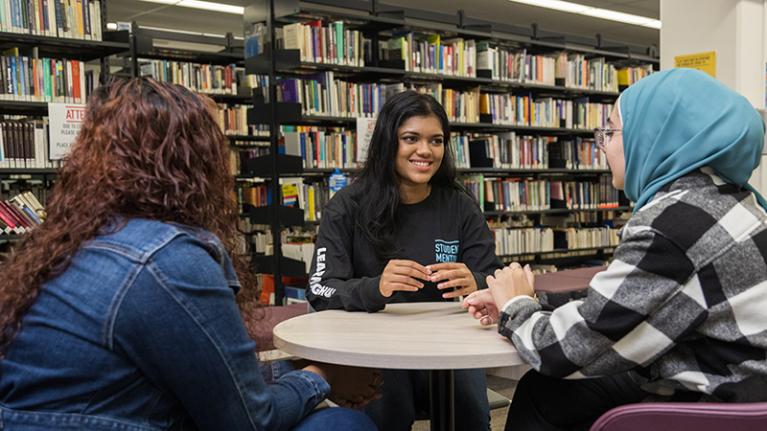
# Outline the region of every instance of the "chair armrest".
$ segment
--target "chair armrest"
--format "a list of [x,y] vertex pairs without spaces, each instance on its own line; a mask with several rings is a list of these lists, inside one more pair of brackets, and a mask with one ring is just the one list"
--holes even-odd
[[590,431],[634,431],[651,430],[655,431],[674,430],[684,430],[707,431],[719,430],[726,431],[749,431],[759,429],[767,429],[767,402],[757,403],[649,403],[632,404],[615,408],[602,415],[591,427]]
[[275,326],[281,322],[300,315],[306,314],[308,310],[306,303],[298,303],[285,306],[277,306],[261,307],[245,314],[245,324],[251,337],[256,343],[256,352],[269,351],[275,349],[273,341],[273,330]]

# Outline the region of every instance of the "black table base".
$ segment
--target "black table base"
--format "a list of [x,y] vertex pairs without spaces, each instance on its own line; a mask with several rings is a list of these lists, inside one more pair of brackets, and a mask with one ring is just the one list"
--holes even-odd
[[430,396],[430,418],[432,431],[455,431],[455,426],[454,384],[454,374],[453,370],[431,370],[429,374]]

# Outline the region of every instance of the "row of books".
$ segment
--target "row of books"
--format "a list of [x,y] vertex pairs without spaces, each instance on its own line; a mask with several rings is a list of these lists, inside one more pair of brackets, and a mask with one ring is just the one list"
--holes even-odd
[[93,70],[87,70],[84,62],[76,60],[44,58],[37,58],[36,49],[29,56],[21,55],[18,48],[4,50],[0,60],[0,99],[27,101],[77,103],[85,103],[89,94],[99,83],[99,73]]
[[256,207],[268,206],[271,194],[267,184],[263,182],[258,183],[249,183],[237,188],[238,197],[238,202],[240,205],[247,204]]
[[623,88],[627,87],[633,84],[639,80],[653,73],[653,69],[652,65],[646,64],[648,65],[642,65],[630,67],[626,67],[618,70],[618,82],[620,87]]
[[[450,145],[457,168],[533,169],[562,168],[577,170],[608,170],[605,154],[596,146],[594,140],[577,137],[563,137],[519,135],[513,131],[494,134],[474,134],[452,135]],[[361,167],[356,131],[344,127],[282,126],[280,144],[285,154],[301,156],[305,168],[335,168],[352,169]]]
[[100,0],[3,0],[0,4],[0,31],[5,32],[21,33],[53,37],[92,40],[102,40],[101,4]]
[[[591,129],[604,126],[612,108],[611,104],[589,102],[589,98],[579,98],[574,100],[545,97],[535,97],[529,93],[517,95],[480,93],[479,87],[465,91],[443,88],[440,83],[412,85],[411,89],[434,96],[444,107],[449,119],[454,122],[467,123],[480,122],[480,113],[488,116],[488,122],[509,125],[542,127]],[[278,84],[278,100],[282,102],[302,103],[303,114],[340,117],[373,117],[390,95],[408,88],[403,83],[388,85],[384,84],[348,82],[335,78],[333,72],[325,72],[302,79],[283,79]]]
[[[619,192],[611,186],[609,177],[604,177],[598,182],[574,181],[559,181],[501,178],[486,178],[480,181],[481,176],[471,176],[462,178],[464,185],[475,198],[485,211],[536,211],[554,208],[581,209],[606,209],[620,207]],[[320,221],[323,205],[332,197],[327,180],[306,183],[301,179],[290,179],[282,178],[281,183],[281,205],[298,207],[304,209],[305,221]],[[239,201],[256,207],[268,205],[271,201],[271,189],[266,182],[249,184],[239,188]]]
[[49,145],[48,118],[37,119],[29,118],[24,119],[0,120],[0,168],[57,168],[61,162],[49,160]]
[[477,134],[457,135],[451,136],[451,145],[455,152],[456,167],[462,168],[481,167],[504,169],[543,169],[549,167],[548,156],[550,144],[557,141],[557,137],[547,136],[521,136],[513,132],[503,132],[496,134]]
[[33,194],[37,200],[45,206],[48,201],[51,190],[48,186],[50,185],[45,179],[38,177],[23,177],[19,179],[7,178],[0,183],[0,199],[9,199],[16,195],[23,194],[28,192]]
[[614,208],[619,206],[619,191],[611,185],[612,177],[608,175],[600,177],[598,182],[550,181],[550,198],[553,200],[564,201],[564,207],[574,209],[585,209]]
[[321,211],[325,204],[334,194],[329,188],[328,184],[325,180],[317,182],[305,183],[300,179],[281,179],[282,204],[286,206],[291,206],[300,208],[304,210],[304,219],[307,221],[319,221],[321,218]]
[[[479,113],[486,115],[493,124],[529,126],[541,127],[591,129],[599,127],[604,127],[611,111],[613,104],[590,102],[589,98],[567,99],[561,99],[549,97],[536,97],[531,94],[498,94],[482,93],[480,97]],[[467,103],[471,103],[472,98],[467,99]]]
[[239,105],[230,106],[225,104],[218,104],[217,116],[216,119],[219,125],[225,134],[238,135],[251,135],[256,134],[253,126],[249,126],[247,118],[247,106]]
[[[618,68],[603,57],[588,57],[583,54],[563,51],[552,54],[529,54],[526,49],[511,49],[503,47],[493,47],[490,42],[483,41],[477,44],[478,56],[478,70],[483,71],[493,79],[502,81],[562,86],[572,88],[586,89],[617,92],[621,86],[628,86],[630,82],[621,82],[620,77],[627,73],[631,74],[637,68],[631,67]],[[639,67],[646,71],[652,72],[652,65]]]
[[[478,122],[490,122],[495,124],[539,127],[591,129],[604,126],[612,108],[612,104],[592,103],[586,96],[572,100],[547,97],[536,97],[530,92],[497,94],[481,92],[479,88],[462,91],[443,88],[441,83],[414,84],[411,88],[422,93],[431,95],[443,105],[450,121],[471,123]],[[404,85],[387,87],[386,95],[405,90]]]
[[517,135],[514,131],[495,134],[475,134],[451,136],[452,146],[455,152],[456,166],[460,168],[533,169],[562,168],[577,170],[600,170],[608,168],[605,155],[596,145],[593,139],[586,139],[577,137],[532,136]]
[[554,56],[548,55],[537,55],[528,53],[526,49],[516,50],[498,46],[493,46],[491,42],[481,40],[477,45],[477,70],[486,71],[490,78],[501,81],[518,82],[525,82],[550,85],[555,85],[556,60]]
[[559,138],[554,142],[550,144],[548,153],[550,162],[549,167],[570,169],[577,170],[605,170],[609,169],[605,153],[597,146],[594,139],[588,138],[574,137],[576,138]]
[[370,41],[365,39],[361,31],[346,29],[344,21],[333,21],[324,26],[320,19],[304,23],[297,23],[286,25],[281,29],[281,37],[278,37],[278,45],[285,49],[296,49],[300,51],[301,61],[307,62],[335,64],[361,67],[365,65],[364,46],[369,46]]
[[169,60],[141,60],[139,66],[139,75],[152,77],[160,81],[178,84],[195,91],[206,94],[238,94],[238,82],[244,73],[243,69],[230,65],[225,66],[219,65],[202,64]]
[[556,59],[556,84],[574,88],[578,88],[617,92],[619,89],[618,71],[614,65],[606,62],[605,58],[601,57],[593,58],[589,58],[583,54],[563,51],[559,53]]
[[334,72],[330,71],[313,75],[303,79],[283,79],[278,82],[277,93],[277,98],[279,102],[301,103],[304,115],[315,115],[341,117],[374,117],[386,101],[386,86],[375,83],[365,83],[349,82],[334,78]]
[[259,94],[266,100],[270,99],[268,95],[269,76],[261,74],[249,74],[241,75],[238,70],[236,74],[240,85],[242,87],[241,92],[251,92],[255,95]]
[[549,252],[560,249],[576,250],[589,248],[612,247],[619,245],[619,229],[604,226],[602,227],[572,227],[564,228],[534,227],[517,229],[491,228],[495,241],[496,255],[503,256]]
[[477,199],[481,207],[488,211],[535,211],[556,208],[579,209],[590,209],[613,208],[619,206],[619,192],[611,186],[611,176],[601,176],[598,182],[582,181],[559,181],[516,178],[486,178],[482,175],[463,176],[463,184]]
[[[514,132],[501,132],[492,134],[476,133],[452,135],[450,145],[457,168],[535,169],[562,168],[574,170],[606,170],[608,167],[605,155],[596,145],[593,138],[521,135]],[[283,153],[302,157],[304,168],[338,168],[349,169],[360,168],[361,162],[356,130],[343,127],[295,126],[281,126],[279,144]],[[249,126],[248,132],[252,135],[268,136],[268,131],[252,130],[255,126]],[[236,108],[228,109],[223,106],[219,116],[224,116],[233,111],[240,112]],[[240,144],[251,145],[254,143],[246,141]],[[234,132],[229,127],[227,133]]]
[[359,166],[357,159],[357,148],[356,133],[344,128],[322,128],[307,126],[295,126],[293,131],[283,130],[284,145],[286,154],[301,156],[305,168],[355,168]]
[[566,237],[566,243],[564,248],[571,249],[576,249],[602,247],[617,246],[620,241],[619,233],[620,229],[608,227],[590,228],[575,228],[571,227],[564,230]]
[[405,71],[453,76],[476,77],[479,70],[494,80],[562,86],[603,91],[616,91],[636,81],[629,78],[652,72],[652,65],[620,67],[610,63],[603,57],[590,57],[583,54],[565,51],[549,54],[532,54],[523,49],[505,47],[486,41],[477,41],[460,38],[443,39],[438,34],[424,34],[412,32],[393,36],[381,45],[381,58],[390,61],[395,60],[404,62]]
[[491,229],[495,240],[495,250],[497,255],[502,256],[527,253],[536,253],[550,251],[554,250],[554,232],[552,228],[546,227],[540,228],[526,228],[518,229],[496,228]]
[[475,40],[466,40],[462,38],[443,39],[439,34],[423,34],[410,32],[410,33],[393,36],[382,46],[381,58],[385,60],[404,61],[404,67],[406,71],[454,76],[475,77],[477,68],[477,49]]
[[[406,71],[451,76],[476,77],[479,71],[495,80],[512,82],[544,84],[605,91],[617,91],[652,72],[652,65],[620,67],[608,62],[604,57],[589,57],[583,54],[565,51],[545,54],[533,54],[524,49],[501,46],[489,41],[478,41],[455,38],[443,39],[442,35],[410,32],[394,35],[379,45],[380,57],[386,62],[400,62]],[[320,19],[303,23],[293,23],[278,30],[278,47],[299,50],[302,61],[357,66],[364,66],[366,58],[370,58],[373,44],[357,30],[349,30],[342,21],[323,23]]]
[[[319,181],[305,182],[299,178],[280,178],[281,205],[301,208],[304,212],[304,219],[311,222],[320,220],[322,209],[327,202],[334,194],[330,189],[327,179],[323,179]],[[268,206],[271,201],[272,192],[268,182],[252,183],[240,187],[238,198],[241,205],[246,204],[256,207]]]
[[[481,104],[481,95],[478,87],[472,90],[464,91],[449,89],[441,89],[440,96],[436,98],[442,105],[445,110],[449,120],[453,122],[468,123],[475,123],[480,122]],[[441,88],[441,83],[437,85]]]
[[43,222],[45,218],[45,212],[42,206],[32,192],[26,192],[15,196],[7,200],[0,200],[0,234],[23,234],[28,232]]
[[534,211],[550,209],[551,205],[549,194],[549,182],[545,180],[537,180],[513,178],[485,178],[481,175],[463,177],[464,186],[477,198],[481,208],[487,211]]

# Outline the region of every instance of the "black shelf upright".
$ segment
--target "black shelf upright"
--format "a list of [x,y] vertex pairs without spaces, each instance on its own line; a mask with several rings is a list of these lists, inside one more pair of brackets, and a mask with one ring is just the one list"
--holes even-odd
[[268,123],[270,132],[269,141],[271,154],[247,161],[242,164],[247,175],[266,177],[270,179],[271,199],[267,212],[262,209],[251,209],[250,214],[251,222],[269,224],[272,236],[273,252],[272,256],[253,256],[253,263],[257,271],[272,274],[274,278],[274,305],[283,305],[285,297],[282,275],[304,275],[305,270],[303,262],[283,257],[282,252],[281,230],[284,225],[303,225],[303,211],[296,208],[286,208],[281,201],[281,176],[287,174],[302,174],[303,164],[300,157],[279,154],[278,145],[278,133],[281,122],[291,121],[296,115],[300,115],[300,105],[297,110],[292,104],[282,104],[277,102],[277,69],[278,59],[275,27],[276,17],[296,13],[295,3],[270,0],[257,0],[245,9],[245,26],[263,22],[266,26],[267,39],[259,61],[251,60],[245,72],[249,74],[264,74],[268,76],[268,94],[253,94],[254,107],[248,114],[248,122],[252,124]]

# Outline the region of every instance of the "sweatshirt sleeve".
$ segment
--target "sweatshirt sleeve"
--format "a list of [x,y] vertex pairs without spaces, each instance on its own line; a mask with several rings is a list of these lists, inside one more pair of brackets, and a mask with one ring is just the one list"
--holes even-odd
[[679,340],[699,325],[706,316],[706,309],[701,299],[703,294],[692,263],[680,248],[661,234],[648,229],[625,239],[616,250],[614,259],[606,271],[600,273],[591,280],[586,299],[569,302],[551,312],[542,311],[538,302],[528,297],[515,298],[503,308],[499,322],[499,332],[511,340],[524,360],[541,373],[557,377],[575,378],[594,377],[618,373],[640,366],[646,366],[671,349]]
[[495,241],[486,221],[478,207],[471,199],[466,198],[463,213],[467,215],[462,220],[462,251],[461,262],[465,263],[472,272],[476,281],[479,290],[487,287],[486,277],[493,274],[495,270],[503,267],[502,263],[495,253]]
[[350,209],[344,203],[341,196],[337,196],[325,206],[315,246],[315,254],[312,260],[309,284],[306,294],[307,299],[315,310],[340,309],[351,311],[362,311],[375,312],[384,308],[388,299],[379,293],[379,284],[380,276],[354,278],[353,261],[353,235],[355,221]]

